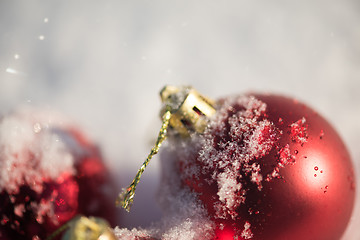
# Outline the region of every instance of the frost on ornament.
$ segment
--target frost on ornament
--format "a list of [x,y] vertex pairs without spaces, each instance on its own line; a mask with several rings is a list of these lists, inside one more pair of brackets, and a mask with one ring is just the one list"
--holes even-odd
[[[247,201],[248,191],[262,191],[264,181],[268,182],[275,178],[280,178],[280,169],[295,162],[295,157],[290,151],[289,145],[281,146],[277,143],[284,133],[280,128],[268,118],[266,112],[268,105],[252,96],[241,96],[219,100],[217,112],[210,120],[209,126],[203,134],[195,134],[189,139],[180,139],[174,154],[178,156],[178,164],[181,174],[181,181],[199,193],[199,198],[205,203],[213,220],[221,222],[230,219],[243,223],[243,228],[234,227],[237,235],[247,239],[252,239],[251,224],[239,214]],[[288,126],[293,140],[303,144],[307,141],[305,117]],[[273,157],[276,161],[276,165],[268,166],[264,170],[261,166],[267,164],[263,158],[270,153],[275,153]],[[247,211],[259,213],[259,211],[252,211],[249,207]],[[216,194],[217,198],[209,197]]]
[[[26,185],[35,192],[39,193],[43,191],[43,184],[44,180],[55,180],[61,173],[66,172],[72,175],[75,171],[73,166],[74,158],[72,151],[67,145],[64,138],[56,131],[56,126],[49,127],[46,122],[41,131],[41,123],[31,117],[30,113],[21,112],[12,114],[2,118],[0,124],[0,172],[0,191],[5,191],[12,194],[18,194],[21,186]],[[73,150],[81,148],[75,145]]]
[[308,137],[306,128],[307,130],[306,120],[304,116],[303,118],[290,125],[290,131],[292,140],[298,143],[305,144],[303,143],[307,142]]
[[53,231],[79,213],[98,215],[102,212],[112,223],[114,219],[105,203],[111,204],[106,196],[106,188],[112,186],[108,178],[98,150],[72,123],[63,117],[53,112],[45,112],[28,108],[22,108],[0,118],[0,239],[15,239],[37,237],[43,239]]

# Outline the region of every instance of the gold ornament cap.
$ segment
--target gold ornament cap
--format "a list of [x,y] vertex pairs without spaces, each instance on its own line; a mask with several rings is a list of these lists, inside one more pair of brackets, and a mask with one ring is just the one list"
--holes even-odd
[[52,234],[45,239],[48,240],[53,240],[58,238],[60,234],[66,231],[61,239],[64,240],[116,240],[115,236],[107,221],[101,218],[97,217],[87,217],[80,215],[70,220],[58,229]]
[[205,97],[193,88],[184,86],[180,87],[172,86],[166,86],[161,90],[160,94],[162,101],[165,105],[161,112],[161,116],[165,112],[170,109],[172,115],[170,119],[169,125],[178,133],[182,136],[185,137],[189,137],[191,132],[203,133],[208,123],[208,118],[213,115],[216,111],[214,107],[215,103],[211,100]]

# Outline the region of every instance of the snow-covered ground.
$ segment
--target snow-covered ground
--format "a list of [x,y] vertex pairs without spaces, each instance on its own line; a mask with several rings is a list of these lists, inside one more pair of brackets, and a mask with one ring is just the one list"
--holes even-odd
[[[325,116],[336,127],[348,146],[354,161],[356,172],[360,174],[360,125],[360,93],[360,2],[355,0],[283,1],[270,0],[258,1],[243,0],[225,1],[160,1],[156,0],[126,1],[107,0],[103,1],[32,1],[2,0],[0,4],[0,113],[4,114],[19,105],[29,105],[62,112],[82,125],[101,147],[107,162],[119,182],[119,186],[127,186],[150,150],[160,127],[159,113],[160,107],[159,91],[165,84],[192,85],[205,95],[215,98],[225,95],[250,91],[275,92],[293,96],[306,102]],[[131,213],[122,215],[121,227],[145,226],[160,218],[160,211],[154,198],[159,180],[160,165],[156,155],[144,175],[137,190],[137,196]],[[359,199],[344,240],[360,239],[360,209]]]

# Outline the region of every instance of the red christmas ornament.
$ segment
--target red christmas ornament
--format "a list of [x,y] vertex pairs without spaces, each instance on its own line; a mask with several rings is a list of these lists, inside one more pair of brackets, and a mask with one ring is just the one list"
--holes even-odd
[[115,220],[113,202],[114,196],[110,196],[113,186],[98,149],[77,127],[54,114],[47,114],[27,109],[4,116],[0,120],[0,239],[44,239],[65,223],[79,214],[103,217],[113,224]]
[[[202,96],[192,88],[167,86],[160,92],[164,106],[162,110],[163,123],[156,144],[143,164],[132,183],[118,196],[118,204],[129,210],[133,201],[136,187],[145,168],[166,137],[172,138],[169,163],[171,170],[175,161],[176,168],[172,182],[177,183],[177,173],[180,177],[180,188],[186,192],[187,186],[194,192],[205,207],[208,215],[215,227],[211,230],[204,228],[201,236],[218,240],[237,239],[253,239],[257,240],[276,239],[296,239],[322,240],[339,239],[343,233],[350,218],[354,202],[355,188],[353,168],[349,154],[340,137],[327,121],[312,109],[296,100],[280,96],[256,94],[228,97],[215,102]],[[190,206],[197,207],[190,199]],[[207,218],[199,221],[207,224]]]
[[355,192],[354,174],[349,154],[338,134],[323,117],[307,106],[295,100],[280,96],[255,94],[250,95],[226,98],[218,101],[215,114],[210,117],[209,127],[202,133],[194,133],[188,138],[179,138],[178,155],[178,166],[183,184],[197,193],[217,227],[215,231],[216,239],[262,239],[312,239],[320,240],[339,239],[347,226],[353,207]]

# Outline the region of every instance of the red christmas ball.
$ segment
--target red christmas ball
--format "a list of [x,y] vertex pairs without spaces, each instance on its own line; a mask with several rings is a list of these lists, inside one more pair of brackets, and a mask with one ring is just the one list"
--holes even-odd
[[218,101],[216,113],[211,117],[209,125],[203,134],[194,133],[190,138],[180,138],[177,154],[177,163],[183,186],[188,186],[197,193],[212,220],[216,223],[216,239],[262,239],[312,239],[320,240],[339,239],[347,226],[354,205],[355,188],[353,168],[349,154],[344,144],[332,126],[316,112],[304,104],[289,98],[273,95],[256,94],[252,95],[229,97]]
[[66,222],[79,214],[103,217],[113,224],[115,220],[114,203],[115,196],[111,196],[111,192],[115,192],[114,186],[105,167],[99,149],[75,125],[53,113],[47,113],[26,109],[3,116],[0,121],[0,239],[44,239]]

